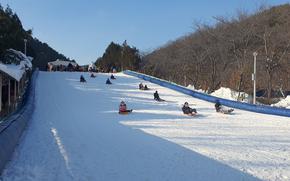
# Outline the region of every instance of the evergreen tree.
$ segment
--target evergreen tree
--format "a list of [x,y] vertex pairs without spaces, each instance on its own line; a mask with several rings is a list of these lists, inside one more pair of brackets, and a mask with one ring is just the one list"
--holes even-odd
[[139,68],[139,64],[141,59],[139,53],[139,51],[134,47],[132,48],[127,44],[126,39],[122,45],[122,46],[113,42],[110,43],[102,57],[98,58],[96,62],[97,67],[102,70],[106,72],[107,72],[111,71],[114,67],[117,71],[121,71],[126,69],[135,70]]

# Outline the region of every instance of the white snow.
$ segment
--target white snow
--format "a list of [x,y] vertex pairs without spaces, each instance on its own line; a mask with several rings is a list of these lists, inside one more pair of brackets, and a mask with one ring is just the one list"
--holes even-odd
[[194,85],[189,84],[187,87],[189,89],[199,92],[205,93],[205,91],[201,89],[196,89]]
[[17,55],[21,62],[20,61],[20,65],[21,67],[25,67],[31,69],[32,69],[32,62],[33,58],[29,56],[27,56],[20,51],[19,51],[12,49],[7,50],[11,52],[12,52]]
[[[85,76],[87,83],[79,83],[80,73],[50,72],[40,72],[36,89],[36,108],[29,126],[11,162],[3,173],[3,180],[59,180],[63,181],[70,180],[157,180],[255,180],[290,180],[290,126],[289,118],[235,110],[233,115],[224,115],[215,112],[214,105],[182,94],[174,91],[121,73],[115,74],[117,78],[112,85],[105,85],[105,81],[111,74],[97,74],[97,78],[90,78],[89,72]],[[198,112],[198,116],[194,117],[182,115],[180,105],[186,101],[190,102]],[[121,115],[117,113],[118,105],[121,100],[125,100],[129,109],[135,109],[131,115]],[[154,90],[158,90],[160,97],[166,100],[166,102],[154,102],[153,97]],[[149,87],[150,91],[138,91],[138,85],[141,81]]]
[[[217,90],[210,94],[213,96],[216,96],[217,97],[226,99],[231,100],[237,101],[238,99],[239,93],[236,91],[229,88],[221,87],[221,88]],[[250,103],[252,99],[252,96],[251,96],[247,94],[248,93],[240,92],[240,97],[242,97],[244,98],[239,101],[244,102]]]
[[281,99],[278,103],[274,104],[270,105],[272,106],[277,107],[287,108],[290,109],[290,96],[288,96],[284,99]]
[[25,72],[25,68],[24,67],[20,65],[10,64],[6,64],[0,63],[0,71],[1,71],[7,74],[13,78],[18,81],[20,81],[20,80]]
[[31,62],[33,58],[25,55],[22,52],[12,49],[7,50],[9,51],[17,55],[17,56],[20,60],[20,64],[19,65],[11,64],[3,64],[0,60],[0,71],[1,71],[7,74],[19,82],[26,70],[27,69],[32,69],[32,64]]
[[49,62],[47,63],[55,66],[63,65],[64,66],[68,66],[70,64],[74,65],[72,66],[77,66],[77,63],[68,61],[65,61],[58,59],[55,61]]

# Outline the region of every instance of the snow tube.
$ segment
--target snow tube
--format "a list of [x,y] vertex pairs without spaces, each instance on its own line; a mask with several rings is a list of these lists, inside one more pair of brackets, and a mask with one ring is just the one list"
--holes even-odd
[[219,100],[221,104],[230,107],[248,111],[266,114],[276,115],[281,116],[290,117],[290,109],[287,109],[274,107],[263,105],[257,105],[246,103],[234,101],[216,97],[214,96],[199,92],[195,91],[168,81],[151,76],[136,72],[128,70],[124,71],[123,72],[123,73],[131,76],[137,77],[144,80],[157,84],[161,86],[169,88],[174,90],[191,96],[199,99],[214,103]]

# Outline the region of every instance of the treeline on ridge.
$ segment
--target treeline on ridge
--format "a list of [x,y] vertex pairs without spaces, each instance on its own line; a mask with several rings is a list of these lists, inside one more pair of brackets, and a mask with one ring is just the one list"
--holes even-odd
[[184,85],[193,84],[196,88],[206,90],[210,93],[222,86],[231,88],[238,91],[243,91],[252,94],[253,52],[257,52],[257,90],[265,90],[265,97],[271,98],[274,93],[280,90],[289,91],[290,85],[290,5],[286,4],[280,6],[263,9],[259,9],[256,13],[249,15],[244,12],[239,12],[237,16],[233,18],[215,17],[217,23],[213,26],[199,23],[195,24],[196,30],[192,33],[155,50],[142,58],[141,66],[139,71]]

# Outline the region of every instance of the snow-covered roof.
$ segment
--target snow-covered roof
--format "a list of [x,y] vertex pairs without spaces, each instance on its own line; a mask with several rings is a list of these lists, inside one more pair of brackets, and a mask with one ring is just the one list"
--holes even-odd
[[0,71],[3,72],[11,77],[17,81],[21,81],[20,80],[27,69],[32,69],[32,64],[31,62],[33,58],[25,55],[21,52],[13,49],[8,49],[7,51],[16,55],[15,59],[16,58],[20,61],[19,65],[13,64],[3,64],[0,60]]
[[20,61],[21,66],[25,66],[27,68],[32,69],[32,63],[31,63],[33,59],[32,57],[27,56],[20,51],[19,51],[12,49],[8,49],[9,52],[13,52],[16,56],[17,55],[21,62]]
[[69,65],[70,62],[73,66],[77,66],[77,63],[68,61],[65,61],[58,59],[56,61],[48,62],[48,64],[56,66],[60,65],[67,66]]
[[20,80],[25,72],[25,67],[21,65],[10,64],[6,64],[0,63],[0,71],[1,71],[7,74],[13,78],[17,81],[21,81]]

